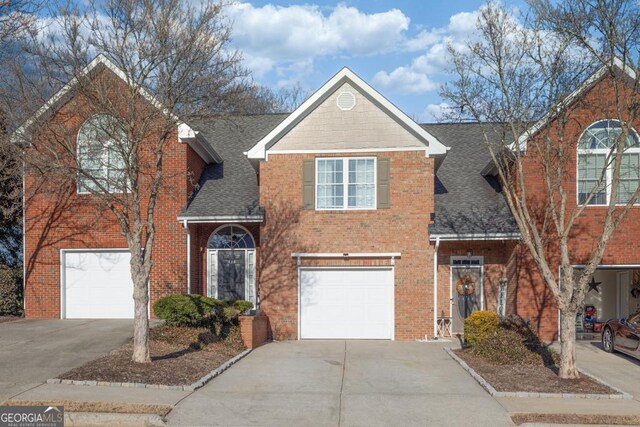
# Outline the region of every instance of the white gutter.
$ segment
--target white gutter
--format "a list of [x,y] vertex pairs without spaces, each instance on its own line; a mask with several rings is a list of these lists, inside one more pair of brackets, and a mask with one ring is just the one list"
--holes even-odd
[[397,252],[389,253],[292,253],[290,257],[297,258],[299,266],[301,258],[341,258],[345,259],[352,258],[391,258],[391,265],[395,265],[395,258],[401,257],[401,253]]
[[187,234],[186,247],[186,260],[187,282],[187,294],[191,294],[191,247],[190,249],[191,241],[191,237],[190,230],[188,226],[188,221],[185,219],[183,222],[183,224]]
[[264,215],[255,215],[233,216],[228,215],[224,216],[222,215],[220,216],[178,216],[177,219],[179,221],[188,221],[191,223],[200,223],[223,222],[264,222]]
[[434,338],[437,338],[437,301],[438,303],[437,294],[437,285],[438,279],[437,281],[438,267],[438,253],[440,242],[440,237],[436,237],[435,249],[434,254],[433,280],[433,305],[434,309],[433,320],[433,324]]
[[435,241],[439,239],[443,241],[453,241],[476,240],[518,240],[522,237],[520,233],[516,232],[517,233],[483,233],[461,234],[442,234],[438,235],[432,234],[430,236],[430,241]]

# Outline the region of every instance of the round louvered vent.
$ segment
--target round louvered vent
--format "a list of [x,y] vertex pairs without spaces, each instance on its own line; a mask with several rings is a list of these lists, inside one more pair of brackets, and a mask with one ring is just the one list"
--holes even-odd
[[356,103],[356,99],[354,93],[345,91],[339,94],[337,98],[337,105],[341,110],[346,111],[353,109]]

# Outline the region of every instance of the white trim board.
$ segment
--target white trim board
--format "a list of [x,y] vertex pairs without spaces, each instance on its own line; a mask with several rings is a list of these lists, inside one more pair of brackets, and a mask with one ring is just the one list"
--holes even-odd
[[[73,88],[79,83],[79,79],[88,76],[94,69],[100,65],[104,66],[112,72],[130,87],[133,83],[123,71],[103,54],[99,54],[92,60],[80,71],[78,76],[74,77],[60,89],[41,107],[16,130],[12,135],[12,142],[28,142],[29,138],[27,134],[28,129],[42,116],[55,107],[57,103],[70,93]],[[208,163],[215,161],[219,162],[222,160],[209,145],[201,141],[202,137],[199,132],[194,130],[187,124],[183,122],[174,114],[170,112],[151,94],[145,89],[140,86],[139,91],[141,96],[177,124],[178,130],[178,141],[187,143]]]
[[351,84],[408,131],[425,144],[427,156],[436,155],[444,155],[449,150],[440,141],[428,132],[348,68],[344,67],[330,79],[284,120],[250,149],[247,153],[247,157],[254,162],[267,159],[267,150],[300,122],[323,102],[342,85],[347,82]]
[[[567,108],[572,104],[579,99],[581,95],[591,88],[603,78],[606,76],[609,70],[609,65],[603,65],[593,74],[588,78],[577,88],[566,97],[555,108],[556,112],[547,112],[544,116],[525,131],[518,138],[517,143],[521,150],[526,151],[528,140],[533,137],[556,117],[559,112]],[[636,79],[636,72],[629,66],[625,65],[623,61],[616,57],[612,61],[613,68],[623,72],[628,76],[634,80]],[[511,150],[515,150],[515,142],[510,145]]]

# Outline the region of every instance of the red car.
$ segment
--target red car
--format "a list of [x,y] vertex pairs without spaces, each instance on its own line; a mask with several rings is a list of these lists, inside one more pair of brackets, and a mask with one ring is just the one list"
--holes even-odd
[[602,332],[602,343],[604,350],[611,353],[615,351],[621,352],[633,357],[640,359],[640,311],[630,316],[628,319],[610,319],[604,326]]

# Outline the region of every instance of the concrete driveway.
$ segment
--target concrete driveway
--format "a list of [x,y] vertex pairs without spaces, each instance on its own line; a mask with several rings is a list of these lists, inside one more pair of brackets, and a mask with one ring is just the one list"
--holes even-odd
[[268,344],[257,349],[206,386],[186,398],[169,414],[168,423],[175,425],[215,425],[326,426],[451,425],[495,426],[512,425],[506,411],[487,393],[453,360],[444,352],[442,343],[366,341],[287,341]]
[[636,401],[640,401],[640,360],[632,358],[621,353],[615,353],[611,354],[606,352],[602,349],[602,344],[598,341],[578,341],[576,349],[578,366],[587,372],[628,393],[631,394]]
[[133,327],[132,320],[20,320],[0,324],[0,401],[4,401],[12,396],[36,386],[45,381],[106,353],[123,344],[132,337]]

